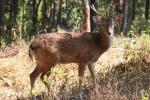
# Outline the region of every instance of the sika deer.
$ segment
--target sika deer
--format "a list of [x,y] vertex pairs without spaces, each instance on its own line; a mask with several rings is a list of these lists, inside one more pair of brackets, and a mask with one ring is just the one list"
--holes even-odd
[[[65,64],[66,63],[77,63],[78,65],[79,85],[80,90],[86,66],[88,66],[90,72],[92,76],[93,80],[94,87],[96,87],[96,81],[95,74],[93,66],[93,63],[96,62],[101,55],[102,54],[107,51],[110,46],[111,46],[113,33],[113,20],[112,18],[104,19],[98,19],[97,17],[93,17],[94,21],[101,25],[101,27],[100,32],[95,32],[75,33],[50,33],[41,35],[34,40],[31,44],[29,48],[29,54],[30,58],[34,57],[36,61],[37,65],[33,72],[30,74],[31,88],[31,92],[33,88],[35,83],[36,78],[41,74],[40,78],[43,80],[44,76],[45,75],[49,76],[51,74],[50,69],[56,65],[56,64],[61,63]],[[43,82],[47,87],[49,90],[49,87],[47,83]]]

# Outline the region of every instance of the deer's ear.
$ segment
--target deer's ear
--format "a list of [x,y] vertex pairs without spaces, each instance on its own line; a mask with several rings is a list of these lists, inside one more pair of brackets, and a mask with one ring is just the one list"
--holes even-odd
[[91,17],[93,18],[93,20],[96,24],[100,24],[101,23],[101,19],[96,16]]

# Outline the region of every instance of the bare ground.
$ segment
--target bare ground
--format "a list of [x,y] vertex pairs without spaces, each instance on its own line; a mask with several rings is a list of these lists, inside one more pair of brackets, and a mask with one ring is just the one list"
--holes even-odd
[[[121,67],[131,62],[125,60],[124,58],[124,54],[125,50],[121,48],[110,48],[106,53],[102,55],[95,65],[96,67],[98,84],[99,88],[98,89],[100,94],[98,97],[94,90],[92,90],[92,84],[89,72],[87,69],[86,72],[84,86],[83,93],[82,95],[84,100],[140,100],[145,97],[149,97],[150,89],[150,72],[149,68],[150,62],[150,57],[143,61],[142,66],[148,66],[143,68],[145,68],[142,75],[140,74],[141,75],[138,74],[143,72],[136,72],[133,74],[124,71],[125,68]],[[7,50],[0,50],[0,100],[30,100],[30,88],[29,75],[35,67],[35,63],[31,61],[30,60],[28,56],[28,47],[27,45],[23,45],[20,50],[16,47],[15,49],[10,48]],[[47,96],[47,92],[46,89],[39,79],[37,81],[36,86],[37,92],[37,96],[38,100],[52,100],[50,99],[59,100],[80,100],[77,90],[78,85],[78,81],[77,66],[74,64],[69,64],[65,65],[57,65],[49,79],[49,84],[50,82],[52,91],[51,93],[51,98]],[[143,100],[147,100],[149,99],[145,99]],[[129,70],[131,69],[126,69]]]

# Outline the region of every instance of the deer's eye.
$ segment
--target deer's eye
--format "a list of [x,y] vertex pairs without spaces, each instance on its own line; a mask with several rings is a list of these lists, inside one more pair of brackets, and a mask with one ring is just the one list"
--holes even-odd
[[100,25],[105,26],[107,25],[103,23]]

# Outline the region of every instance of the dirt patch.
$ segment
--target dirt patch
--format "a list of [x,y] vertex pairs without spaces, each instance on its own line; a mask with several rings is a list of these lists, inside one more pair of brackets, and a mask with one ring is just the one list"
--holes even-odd
[[9,46],[5,48],[1,48],[0,51],[0,58],[5,58],[12,57],[18,54],[19,50],[17,47],[18,46],[11,46],[13,45]]

